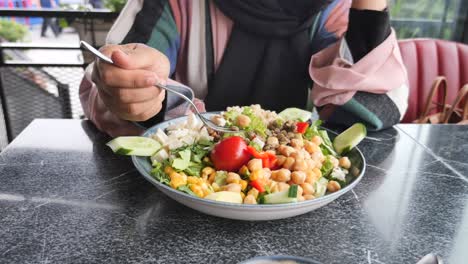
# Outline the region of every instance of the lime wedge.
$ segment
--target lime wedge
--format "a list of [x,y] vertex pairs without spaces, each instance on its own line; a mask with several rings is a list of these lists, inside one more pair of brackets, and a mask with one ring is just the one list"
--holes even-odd
[[357,123],[352,126],[340,134],[334,139],[333,144],[334,147],[338,154],[340,154],[348,152],[356,146],[365,138],[367,134],[367,131],[366,126],[360,123]]
[[161,148],[161,144],[151,138],[144,137],[130,136],[125,137],[118,137],[105,144],[110,147],[114,153],[122,155],[147,156],[151,156],[155,153]]
[[312,113],[308,111],[297,108],[288,108],[279,113],[279,115],[282,119],[287,120],[297,121],[304,122],[308,121],[312,116]]

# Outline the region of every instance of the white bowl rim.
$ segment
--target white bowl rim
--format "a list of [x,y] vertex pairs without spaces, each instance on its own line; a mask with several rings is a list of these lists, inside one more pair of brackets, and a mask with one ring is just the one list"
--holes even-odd
[[[196,197],[174,189],[158,181],[146,172],[146,170],[141,166],[137,156],[131,156],[132,162],[142,176],[154,185],[158,187],[163,188],[178,195],[182,195],[186,198],[209,205],[228,207],[235,209],[277,209],[282,208],[287,209],[306,207],[315,204],[332,201],[354,188],[360,181],[365,173],[366,167],[366,161],[364,156],[359,148],[355,146],[355,148],[362,160],[362,169],[360,173],[350,184],[336,192],[329,194],[327,194],[321,197],[310,200],[292,203],[276,204],[240,204],[217,201]],[[187,118],[187,116],[182,116],[159,123],[147,129],[141,136],[147,136],[149,132],[160,126],[170,122],[178,121]],[[207,112],[206,114],[214,114],[218,112]]]

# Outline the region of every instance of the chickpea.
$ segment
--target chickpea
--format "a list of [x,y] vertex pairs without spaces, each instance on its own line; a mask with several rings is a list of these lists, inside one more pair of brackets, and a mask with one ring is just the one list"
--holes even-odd
[[278,186],[278,191],[285,191],[289,189],[290,185],[286,183],[282,182],[279,182],[277,186]]
[[257,196],[258,198],[259,192],[256,188],[252,188],[247,194],[248,197],[249,195],[254,197],[256,200]]
[[305,182],[306,178],[306,173],[302,171],[293,171],[291,175],[292,182],[299,185]]
[[260,159],[253,159],[248,162],[247,166],[251,173],[252,172],[257,170],[261,170],[262,168],[262,160]]
[[345,169],[349,169],[351,167],[351,163],[348,157],[341,157],[339,160],[339,166]]
[[255,197],[251,195],[247,195],[244,199],[243,203],[246,204],[257,204],[256,198]]
[[267,145],[270,145],[274,147],[279,146],[279,141],[277,137],[271,136],[269,138],[268,136],[267,143],[266,141]]
[[303,198],[306,200],[310,200],[315,199],[315,196],[311,194],[306,194],[308,195],[304,195]]
[[299,149],[303,147],[304,145],[304,143],[302,139],[299,139],[295,138],[291,140],[291,146],[297,149]]
[[297,159],[294,164],[293,169],[295,171],[306,171],[308,167],[307,168],[307,163],[302,159]]
[[285,169],[291,169],[293,166],[295,162],[295,159],[291,157],[288,157],[285,162],[284,162],[282,167]]
[[286,157],[282,155],[277,155],[277,158],[276,165],[281,166],[283,165],[287,158],[288,157]]
[[318,168],[314,168],[313,171],[316,175],[316,179],[318,179],[322,177],[322,173],[320,169]]
[[360,174],[360,171],[357,167],[353,167],[351,170],[352,175],[356,177]]
[[321,163],[323,162],[325,158],[322,152],[321,151],[317,151],[313,153],[311,153],[312,155],[312,159],[316,161],[317,163]]
[[314,194],[315,192],[315,190],[312,184],[306,183],[304,183],[300,185],[302,187],[303,191],[303,192],[305,195],[310,194]]
[[242,187],[241,184],[233,183],[231,183],[227,185],[221,187],[221,190],[225,191],[234,192],[241,192]]
[[337,159],[333,156],[332,155],[328,155],[329,160],[332,162],[334,167],[338,167],[339,166],[339,162],[338,159]]
[[298,202],[302,202],[306,200],[305,199],[303,196],[300,196],[296,199],[298,199]]
[[310,184],[314,184],[318,178],[315,172],[314,171],[309,169],[310,170],[306,171],[306,177],[305,182]]
[[292,153],[296,152],[295,149],[289,146],[284,145],[280,145],[278,148],[279,153],[287,157],[289,157]]
[[309,158],[310,159],[306,159],[307,166],[310,170],[311,169],[316,167],[316,162],[313,160]]
[[231,183],[235,183],[239,184],[241,179],[241,177],[236,173],[230,172],[227,174],[226,183],[230,184]]
[[220,126],[224,126],[226,125],[226,121],[222,115],[215,115],[211,117],[211,121],[217,125]]
[[241,114],[237,116],[237,125],[242,128],[248,127],[251,122],[251,120],[248,116]]
[[271,170],[268,168],[263,168],[263,178],[266,179],[270,179],[271,175]]
[[334,192],[339,191],[341,188],[340,184],[336,181],[329,181],[327,185],[327,189],[328,191],[333,193]]
[[316,152],[317,152],[318,148],[318,146],[314,143],[310,141],[305,141],[304,143],[304,147],[307,152],[311,154],[312,154]]
[[317,136],[315,136],[312,138],[312,142],[316,144],[318,146],[320,146],[322,143],[323,142],[321,137]]
[[286,169],[279,169],[281,170],[272,171],[271,177],[274,181],[283,182],[288,182],[291,178],[291,171]]
[[304,159],[304,154],[300,151],[298,151],[293,153],[289,156],[295,159]]

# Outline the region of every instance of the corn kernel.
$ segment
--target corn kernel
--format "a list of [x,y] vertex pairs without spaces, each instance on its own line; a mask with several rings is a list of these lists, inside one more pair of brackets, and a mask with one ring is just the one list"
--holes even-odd
[[187,183],[190,184],[196,184],[198,183],[198,179],[197,178],[193,176],[189,176],[187,179]]
[[243,180],[240,180],[241,188],[241,189],[243,192],[246,188],[248,184],[247,181]]
[[183,175],[176,172],[174,172],[170,174],[170,178],[171,178],[170,184],[172,188],[177,189],[179,186],[184,185],[187,183],[187,177]]
[[212,168],[210,167],[205,167],[204,169],[203,167],[201,174],[202,172],[202,176],[205,175],[210,175],[216,171]]
[[263,169],[258,169],[260,170],[256,170],[252,172],[251,173],[249,177],[250,180],[252,181],[262,179],[264,178],[264,173]]
[[169,175],[174,172],[175,172],[173,168],[169,166],[166,166],[164,170],[164,172],[168,175]]
[[190,187],[191,191],[195,193],[198,197],[204,197],[204,193],[202,187],[198,185],[190,185]]
[[243,165],[239,170],[239,174],[245,176],[249,175],[250,173],[246,165]]

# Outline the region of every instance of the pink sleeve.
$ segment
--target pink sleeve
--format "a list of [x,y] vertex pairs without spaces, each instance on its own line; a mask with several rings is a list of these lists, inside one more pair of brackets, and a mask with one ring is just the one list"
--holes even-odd
[[80,100],[86,117],[94,123],[98,129],[108,134],[113,137],[135,135],[139,135],[144,131],[134,123],[119,118],[108,109],[100,98],[95,84],[91,80],[91,76],[93,64],[91,64],[87,68],[79,89]]
[[345,47],[343,39],[312,56],[309,68],[309,72],[314,84],[311,94],[311,98],[316,106],[323,106],[327,104],[342,105],[350,100],[356,92],[360,91],[378,94],[384,94],[403,85],[407,85],[408,81],[406,69],[403,62],[394,30],[393,30],[386,40],[356,63],[353,63],[344,59],[344,51]]

